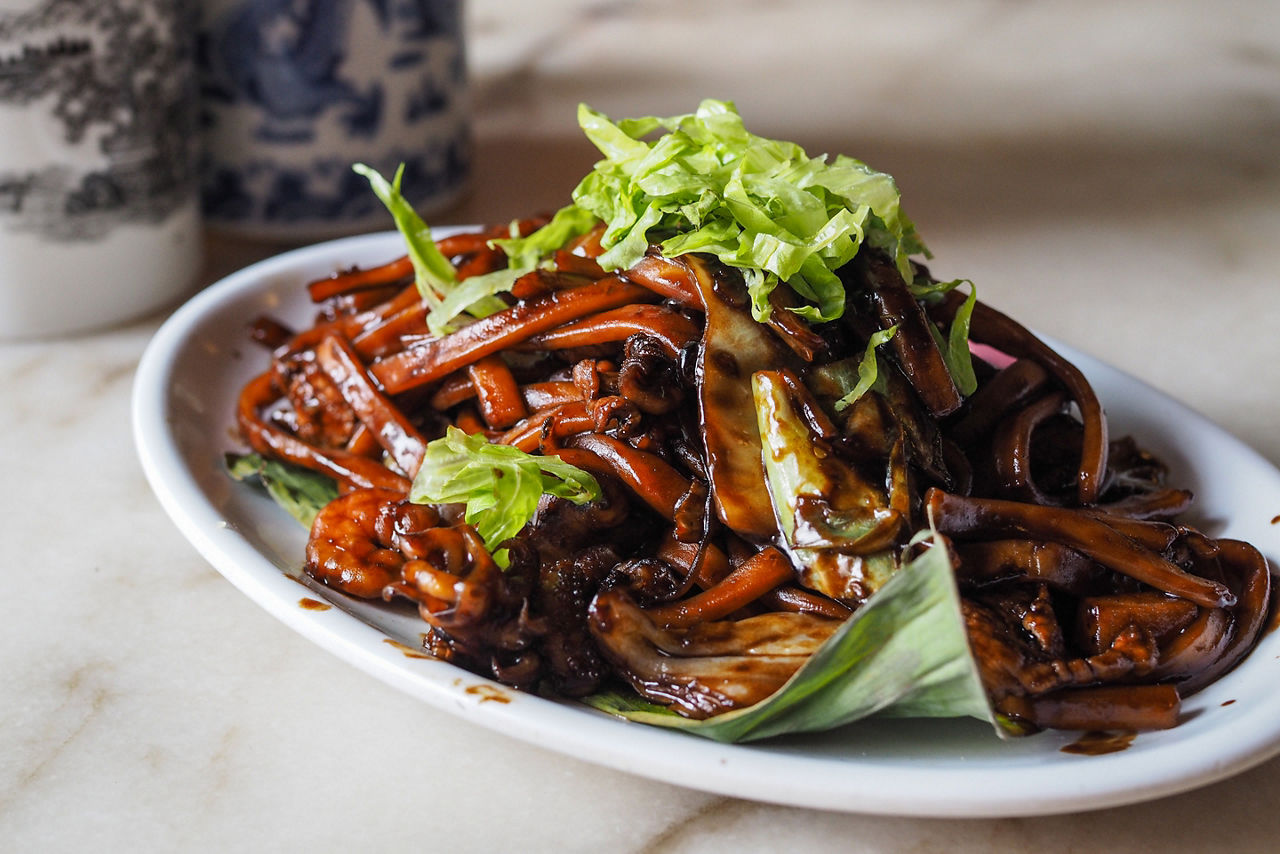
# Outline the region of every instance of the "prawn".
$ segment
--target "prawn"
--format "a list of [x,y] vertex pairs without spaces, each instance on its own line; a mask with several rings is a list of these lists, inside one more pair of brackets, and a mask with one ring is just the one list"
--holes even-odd
[[530,617],[528,597],[531,591],[528,577],[516,570],[507,576],[498,566],[477,531],[471,525],[461,524],[450,527],[435,527],[409,542],[405,551],[414,556],[402,565],[402,579],[387,586],[382,595],[389,600],[400,596],[416,603],[422,618],[434,629],[424,640],[424,647],[440,658],[471,663],[472,669],[489,670],[495,677],[508,684],[531,688],[542,671],[543,663],[533,644],[548,630],[542,621]]
[[315,517],[306,549],[306,568],[309,574],[331,587],[360,598],[380,598],[385,587],[401,580],[404,563],[420,552],[420,538],[440,524],[440,513],[434,506],[411,503],[402,492],[385,488],[373,487],[352,490],[327,504]]

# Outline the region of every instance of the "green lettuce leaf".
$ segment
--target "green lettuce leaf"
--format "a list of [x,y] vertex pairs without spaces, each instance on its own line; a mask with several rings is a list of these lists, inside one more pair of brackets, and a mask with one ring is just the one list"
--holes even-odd
[[834,408],[837,413],[849,407],[875,386],[879,378],[879,364],[876,349],[889,341],[899,328],[895,325],[889,328],[875,332],[870,336],[862,358],[858,365],[856,382],[848,392],[835,401]]
[[508,305],[494,295],[501,290],[508,290],[521,272],[503,270],[483,277],[473,277],[484,281],[476,282],[469,278],[460,288],[454,267],[438,248],[427,225],[400,191],[405,165],[400,165],[390,183],[374,169],[359,162],[351,168],[369,181],[371,189],[387,208],[405,241],[407,252],[415,270],[415,283],[430,312],[427,319],[428,327],[433,335],[439,336],[451,331],[451,322],[464,311],[475,317],[484,317],[505,309]]
[[[812,322],[839,318],[845,307],[845,289],[835,271],[854,257],[864,242],[888,252],[908,282],[913,278],[909,255],[928,252],[901,209],[899,192],[892,178],[848,156],[810,158],[798,144],[751,135],[732,103],[707,99],[693,113],[664,118],[652,116],[614,122],[583,104],[578,111],[579,125],[604,156],[573,192],[573,204],[560,212],[577,210],[605,223],[600,264],[607,270],[627,269],[640,259],[650,243],[659,243],[667,256],[703,251],[746,273],[755,319],[766,320],[770,309],[767,295],[783,280],[809,303],[794,310]],[[502,242],[510,257],[529,262],[532,237]],[[661,127],[668,131],[650,143],[642,138]]]
[[272,499],[308,529],[320,510],[340,494],[334,480],[320,473],[288,462],[266,459],[256,453],[242,454],[227,453],[223,459],[231,477],[238,481],[260,483]]
[[578,505],[600,498],[600,487],[592,475],[551,455],[531,455],[513,446],[489,443],[483,435],[470,436],[452,425],[443,437],[428,443],[422,464],[412,484],[409,497],[415,503],[466,503],[465,521],[474,526],[501,567],[509,565],[506,550],[496,548],[518,533],[532,519],[542,494],[564,497]]
[[956,312],[945,339],[930,320],[930,332],[938,345],[949,373],[961,394],[967,397],[975,391],[977,386],[969,344],[969,334],[972,315],[976,305],[976,287],[970,280],[964,279],[936,282],[923,276],[907,286],[917,300],[928,302],[935,301],[945,294],[965,284],[969,285],[970,293]]
[[584,699],[589,706],[635,721],[681,730],[723,742],[751,741],[789,733],[829,730],[872,715],[899,717],[973,717],[991,722],[1001,732],[984,690],[970,652],[952,567],[944,541],[935,533],[925,531],[916,539],[928,539],[931,545],[923,554],[909,561],[844,623],[777,692],[757,704],[701,721],[688,719],[633,695],[607,691]]
[[452,321],[464,311],[477,317],[487,316],[507,308],[507,304],[496,297],[497,293],[510,291],[515,281],[530,270],[504,268],[483,274],[469,277],[457,284],[427,316],[428,331],[438,337],[452,331]]
[[560,209],[547,224],[523,237],[515,235],[511,237],[492,240],[491,244],[502,249],[508,257],[510,266],[526,272],[535,269],[542,260],[569,241],[590,231],[596,224],[595,217],[583,209],[571,206]]
[[976,287],[970,282],[970,293],[957,311],[949,328],[947,340],[940,344],[947,368],[960,393],[966,397],[973,394],[978,385],[972,362],[972,357],[969,345],[969,333],[972,315],[976,304]]

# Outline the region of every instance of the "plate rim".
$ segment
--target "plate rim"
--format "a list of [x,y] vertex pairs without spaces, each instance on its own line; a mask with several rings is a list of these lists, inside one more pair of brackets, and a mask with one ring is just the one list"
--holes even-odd
[[[903,767],[881,761],[820,758],[770,750],[768,744],[729,745],[620,720],[572,703],[520,693],[441,661],[413,661],[386,642],[385,634],[338,607],[322,612],[303,610],[280,591],[297,584],[228,523],[200,486],[173,438],[168,419],[176,357],[214,310],[240,295],[268,289],[274,276],[319,259],[338,265],[343,254],[396,246],[396,231],[351,236],[300,247],[259,261],[214,282],[176,310],[150,339],[140,360],[133,384],[131,410],[135,449],[148,482],[167,515],[200,556],[257,605],[313,643],[364,672],[435,707],[495,731],[586,761],[669,783],[757,801],[846,812],[923,817],[1004,817],[1046,815],[1124,805],[1188,791],[1238,774],[1280,753],[1280,714],[1266,715],[1264,706],[1239,710],[1237,725],[1195,733],[1200,758],[1156,779],[1135,771],[1134,755],[1127,752],[1085,758],[1094,785],[1084,788],[1062,785],[1060,763],[1017,768],[1017,786],[1010,786],[1008,769]],[[1259,466],[1280,493],[1280,471],[1265,457],[1192,408],[1125,372],[1046,336],[1047,343],[1064,351],[1089,377],[1101,368],[1176,409]],[[776,772],[802,770],[801,780],[779,788]],[[476,226],[435,227],[437,237],[468,230]],[[833,777],[833,762],[858,766]],[[680,739],[680,757],[666,755],[673,739]],[[480,684],[502,693],[499,698],[476,689]],[[1280,712],[1279,695],[1271,712]]]

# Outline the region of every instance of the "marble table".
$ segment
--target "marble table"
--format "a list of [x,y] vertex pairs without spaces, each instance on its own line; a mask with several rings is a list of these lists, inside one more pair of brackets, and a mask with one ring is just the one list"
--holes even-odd
[[[795,139],[809,150],[851,153],[898,176],[908,209],[935,253],[934,272],[976,281],[984,299],[1190,403],[1276,462],[1280,462],[1280,239],[1280,16],[1269,2],[1018,4],[985,0],[883,4],[558,1],[514,4],[475,0],[470,5],[477,141],[475,182],[469,198],[439,221],[491,222],[558,205],[594,157],[572,122],[579,100],[616,116],[687,111],[703,96],[732,97],[757,133]],[[1280,832],[1280,759],[1198,791],[1123,809],[1044,818],[945,821],[828,813],[740,801],[608,770],[508,738],[408,698],[321,651],[266,615],[216,574],[171,526],[143,480],[130,435],[128,392],[139,355],[167,311],[125,325],[75,338],[0,344],[0,509],[5,547],[0,629],[0,849],[15,851],[396,850],[565,852],[858,851],[1205,851],[1229,839],[1236,851],[1271,851]],[[205,283],[277,248],[211,235]]]

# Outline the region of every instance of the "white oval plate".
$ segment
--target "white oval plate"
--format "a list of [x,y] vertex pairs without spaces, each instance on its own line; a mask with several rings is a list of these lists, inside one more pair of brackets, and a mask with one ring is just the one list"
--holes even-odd
[[[924,816],[1005,816],[1043,814],[1115,806],[1183,791],[1242,771],[1280,752],[1280,635],[1271,633],[1238,669],[1185,703],[1184,723],[1170,731],[1140,734],[1127,750],[1096,757],[1060,752],[1075,736],[1053,732],[1002,742],[976,720],[870,720],[824,734],[781,738],[763,744],[731,745],[615,719],[579,705],[520,694],[442,662],[414,656],[425,627],[411,612],[353,600],[299,577],[306,534],[301,527],[256,490],[234,482],[223,471],[223,453],[235,449],[233,412],[240,387],[266,366],[266,356],[245,336],[248,320],[265,313],[302,328],[314,314],[302,284],[346,266],[379,264],[403,253],[398,234],[386,233],[338,240],[294,251],[256,264],[205,290],[174,314],[151,340],[137,372],[133,402],[135,441],[147,476],[164,509],[201,554],[231,582],[278,619],[358,668],[443,710],[574,757],[684,786],[757,800],[833,810]],[[1172,481],[1197,491],[1196,519],[1210,534],[1248,539],[1273,560],[1280,555],[1280,529],[1270,518],[1280,511],[1280,472],[1252,450],[1186,407],[1087,355],[1061,348],[1090,377],[1110,413],[1113,436],[1131,432],[1173,468]],[[299,607],[303,597],[333,604],[324,611]]]

